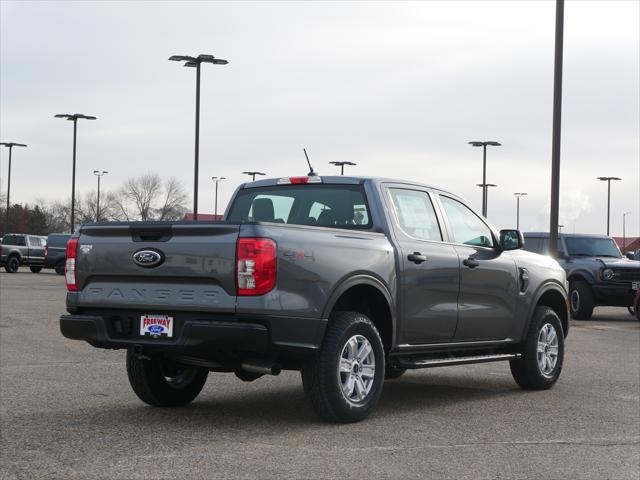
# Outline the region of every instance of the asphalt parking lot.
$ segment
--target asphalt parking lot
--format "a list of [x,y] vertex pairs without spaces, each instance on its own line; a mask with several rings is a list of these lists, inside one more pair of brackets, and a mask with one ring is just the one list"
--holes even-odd
[[175,410],[154,409],[141,403],[128,386],[122,351],[103,351],[60,336],[57,317],[64,311],[64,279],[49,271],[34,275],[24,268],[17,274],[0,273],[0,395],[1,439],[0,478],[453,478],[639,479],[640,475],[640,326],[623,308],[600,308],[591,322],[573,322],[568,340],[565,366],[558,384],[548,392],[525,392],[516,387],[506,362],[418,371],[386,383],[379,407],[370,419],[354,425],[332,425],[319,422],[305,398],[297,371],[248,383],[239,382],[232,374],[211,374],[203,392],[191,406]]

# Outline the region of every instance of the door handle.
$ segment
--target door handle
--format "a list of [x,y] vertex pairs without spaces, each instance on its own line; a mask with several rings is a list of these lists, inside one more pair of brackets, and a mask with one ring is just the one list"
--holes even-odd
[[472,269],[477,267],[481,264],[475,259],[476,258],[470,257],[464,260],[463,261],[463,265]]
[[413,253],[408,255],[408,260],[418,264],[425,262],[427,259],[427,257],[419,252],[415,252]]

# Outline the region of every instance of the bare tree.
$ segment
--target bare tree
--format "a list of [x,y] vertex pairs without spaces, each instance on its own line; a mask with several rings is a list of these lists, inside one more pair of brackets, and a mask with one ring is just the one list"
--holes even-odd
[[157,197],[161,192],[162,186],[161,177],[157,174],[146,174],[139,177],[127,179],[120,192],[125,204],[132,203],[138,219],[145,221],[151,220],[152,213],[152,206]]
[[159,174],[146,174],[139,177],[128,179],[112,200],[113,210],[119,216],[129,221],[134,220],[148,221],[153,220],[173,220],[181,218],[185,214],[188,198],[181,184],[176,179],[170,178],[163,184]]
[[163,196],[163,202],[160,208],[156,209],[156,218],[159,220],[174,220],[182,218],[186,210],[185,205],[188,199],[188,198],[180,182],[174,178],[170,178],[165,182]]

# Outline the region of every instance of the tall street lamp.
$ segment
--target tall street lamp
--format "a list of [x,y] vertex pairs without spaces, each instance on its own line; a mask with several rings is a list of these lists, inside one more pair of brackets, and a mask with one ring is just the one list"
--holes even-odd
[[610,234],[610,201],[611,185],[611,181],[621,181],[622,179],[618,177],[597,177],[597,179],[602,181],[606,181],[608,186],[607,189],[607,236],[611,235]]
[[501,146],[500,142],[494,141],[472,141],[467,143],[475,147],[483,147],[483,176],[482,183],[483,187],[482,198],[482,213],[485,218],[487,217],[487,200],[488,192],[487,187],[486,172],[486,150],[487,146]]
[[104,175],[110,173],[107,171],[103,171],[95,170],[94,169],[93,174],[97,176],[97,194],[96,215],[96,222],[100,222],[100,189],[101,177]]
[[623,252],[622,252],[624,255],[626,248],[626,216],[632,212],[628,211],[623,213]]
[[184,61],[184,67],[196,67],[196,98],[195,121],[195,145],[194,178],[194,196],[193,219],[197,221],[198,213],[198,182],[199,160],[199,129],[200,107],[200,71],[202,63],[208,63],[220,65],[224,65],[228,64],[228,60],[216,59],[213,55],[201,54],[196,57],[181,55],[174,55],[169,58],[170,61]]
[[256,181],[255,180],[256,175],[260,175],[262,176],[266,175],[265,173],[257,171],[246,171],[241,173],[248,175],[252,177],[252,181]]
[[53,116],[56,118],[64,118],[73,122],[73,156],[72,179],[72,190],[70,228],[71,233],[73,233],[75,224],[74,222],[75,216],[75,192],[76,170],[76,150],[77,128],[77,122],[79,119],[96,120],[96,116],[88,116],[83,114],[79,114],[57,114]]
[[487,183],[484,183],[480,184],[476,184],[477,186],[482,188],[485,193],[484,196],[483,211],[484,209],[483,215],[486,219],[487,218],[488,200],[488,188],[491,187],[497,187],[497,185],[495,184]]
[[10,142],[0,142],[0,144],[8,148],[9,148],[8,176],[7,185],[6,213],[6,221],[5,234],[9,232],[9,224],[10,212],[9,214],[10,206],[10,187],[11,173],[12,151],[12,147],[27,147],[27,145],[18,143]]
[[519,226],[520,208],[520,198],[529,194],[525,192],[517,192],[513,194],[516,197],[517,201],[517,228],[515,229],[519,230]]
[[217,221],[218,205],[218,184],[223,180],[227,178],[225,177],[220,177],[215,176],[211,177],[212,180],[215,184],[215,205],[214,210]]
[[332,161],[328,163],[341,167],[341,175],[344,175],[344,167],[345,165],[354,166],[357,164],[352,162],[346,161]]

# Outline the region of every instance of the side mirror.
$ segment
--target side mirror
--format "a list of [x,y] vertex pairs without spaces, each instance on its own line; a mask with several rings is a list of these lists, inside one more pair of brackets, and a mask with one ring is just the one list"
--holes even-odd
[[626,252],[625,256],[630,260],[635,260],[635,256],[634,252]]
[[523,247],[525,242],[522,233],[518,230],[507,229],[500,231],[500,243],[502,250],[514,250],[519,249]]

